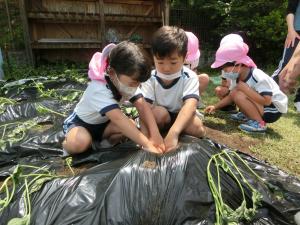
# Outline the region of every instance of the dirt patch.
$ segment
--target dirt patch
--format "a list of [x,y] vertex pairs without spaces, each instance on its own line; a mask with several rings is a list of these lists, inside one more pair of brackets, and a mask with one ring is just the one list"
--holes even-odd
[[253,155],[253,152],[250,151],[249,147],[254,145],[261,144],[263,141],[259,139],[255,139],[250,137],[244,136],[242,136],[238,134],[227,134],[221,131],[207,127],[206,126],[207,132],[207,137],[216,142],[227,146],[233,149],[237,149],[245,153]]

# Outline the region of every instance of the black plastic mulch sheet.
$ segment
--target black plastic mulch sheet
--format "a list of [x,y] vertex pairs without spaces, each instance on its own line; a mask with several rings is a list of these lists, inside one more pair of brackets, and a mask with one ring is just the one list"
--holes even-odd
[[[85,88],[84,84],[69,81],[63,78],[48,79],[44,78],[33,78],[31,79],[26,79],[4,84],[0,90],[1,95],[0,114],[0,177],[8,173],[10,168],[12,168],[21,161],[28,161],[28,158],[38,157],[43,160],[49,157],[58,156],[62,155],[61,143],[64,137],[62,130],[62,124],[65,118],[71,111],[74,107],[77,100],[72,101],[74,102],[60,100],[68,94],[76,93],[75,90],[81,91]],[[4,97],[7,101],[3,101]],[[13,103],[7,102],[9,100]]]
[[[208,140],[199,140],[187,138],[182,141],[182,146],[175,152],[160,156],[154,155],[144,151],[136,151],[113,161],[101,164],[90,169],[78,176],[62,179],[56,179],[45,183],[42,189],[31,196],[32,203],[31,224],[129,224],[133,225],[150,224],[213,224],[215,217],[215,208],[214,201],[207,182],[206,170],[208,161],[212,155],[220,151],[221,147]],[[246,175],[248,180],[263,196],[262,204],[252,222],[240,224],[293,224],[293,216],[300,208],[299,180],[289,176],[285,176],[279,171],[246,155],[240,154],[249,164],[272,188],[258,182],[250,174]],[[241,194],[237,185],[230,176],[221,171],[221,184],[224,201],[234,208],[241,204]],[[12,218],[23,216],[24,206],[21,199],[17,197],[15,201],[0,214],[2,223],[5,224]],[[252,198],[246,190],[247,202]]]
[[[159,224],[163,225],[214,224],[216,208],[214,200],[207,181],[207,166],[212,155],[219,153],[226,147],[208,140],[184,137],[178,150],[161,156],[136,149],[135,145],[131,143],[122,144],[110,149],[100,149],[96,146],[89,152],[73,158],[73,165],[81,165],[91,162],[99,164],[77,176],[66,178],[57,178],[45,182],[41,189],[31,194],[30,200],[31,204],[30,224],[82,224],[86,225],[93,224],[109,225],[116,224],[141,225]],[[0,177],[6,177],[15,169],[17,164],[27,164],[48,168],[53,171],[60,170],[63,166],[61,143],[63,136],[61,129],[63,117],[50,113],[42,114],[36,110],[36,102],[61,113],[68,113],[74,105],[48,99],[38,99],[28,98],[15,105],[10,107],[11,111],[6,110],[0,117],[1,124],[30,120],[43,127],[35,126],[23,135],[23,139],[18,141],[9,141],[3,145],[0,154]],[[290,176],[275,168],[250,156],[238,153],[265,182],[258,181],[256,177],[249,173],[240,162],[236,162],[250,184],[262,194],[263,198],[256,214],[249,223],[241,220],[240,224],[295,224],[293,217],[296,212],[300,211],[300,182],[297,178]],[[233,177],[220,170],[222,196],[224,202],[234,209],[240,205],[242,200],[241,192]],[[20,184],[10,204],[0,214],[0,224],[7,224],[11,219],[24,216],[25,210],[23,193],[24,187]],[[248,206],[251,206],[251,194],[248,188],[243,185]],[[216,170],[212,169],[213,178],[217,177]],[[67,84],[58,81],[60,87]],[[228,166],[234,167],[228,160]]]

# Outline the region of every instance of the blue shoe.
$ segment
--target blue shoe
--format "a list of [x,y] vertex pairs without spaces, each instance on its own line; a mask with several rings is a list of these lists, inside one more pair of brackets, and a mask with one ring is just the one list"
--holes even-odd
[[230,115],[230,119],[236,121],[241,122],[245,122],[249,120],[242,112],[237,112],[239,113],[233,114]]
[[250,133],[265,133],[266,129],[267,131],[266,123],[263,121],[259,122],[255,120],[250,120],[250,119],[244,124],[239,125],[239,129],[240,129],[245,132]]

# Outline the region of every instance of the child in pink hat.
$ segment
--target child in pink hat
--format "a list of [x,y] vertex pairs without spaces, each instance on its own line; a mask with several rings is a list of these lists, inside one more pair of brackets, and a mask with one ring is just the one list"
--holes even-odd
[[[221,73],[221,85],[220,85],[215,88],[215,92],[216,96],[220,99],[222,99],[227,96],[234,87],[235,87],[236,83],[235,81],[224,77],[223,77]],[[242,37],[238,34],[232,33],[223,37],[220,42],[220,46],[228,42],[228,41],[233,42],[239,42],[243,43],[244,42]],[[236,112],[236,107],[234,103],[221,108],[220,109],[221,111],[232,112]]]
[[[146,150],[156,153],[162,153],[164,150],[164,144],[153,115],[150,108],[144,99],[139,89],[140,83],[146,81],[150,76],[151,68],[149,62],[138,46],[129,42],[125,41],[116,45],[110,44],[103,49],[102,53],[98,52],[94,54],[89,65],[89,70],[88,75],[91,80],[79,102],[76,106],[72,114],[64,121],[63,128],[65,135],[65,139],[63,145],[65,155],[82,153],[86,151],[91,147],[93,142],[100,142],[105,141],[111,144],[116,144],[125,136],[140,145]],[[135,126],[134,122],[125,116],[122,112],[119,105],[122,101],[128,100],[136,107],[139,112],[141,124],[147,129],[148,133],[144,134]]]
[[233,40],[229,40],[226,42],[221,44],[216,53],[215,62],[210,66],[213,68],[220,68],[222,71],[223,77],[236,81],[236,85],[230,92],[230,93],[216,104],[206,107],[205,112],[212,113],[221,108],[234,102],[240,109],[239,113],[230,115],[232,119],[243,123],[238,126],[243,131],[251,133],[263,133],[267,130],[266,123],[272,123],[278,120],[282,114],[287,112],[287,104],[288,100],[286,95],[281,91],[275,81],[268,75],[261,70],[257,68],[254,62],[248,55],[249,48],[247,44]]
[[[185,32],[188,38],[188,45],[187,56],[186,56],[184,65],[188,67],[190,69],[197,73],[197,68],[199,64],[200,55],[199,45],[199,41],[197,37],[191,32],[187,32],[188,31]],[[203,73],[199,74],[198,73],[199,85],[199,93],[201,96],[206,89],[209,83],[209,77],[207,74]]]

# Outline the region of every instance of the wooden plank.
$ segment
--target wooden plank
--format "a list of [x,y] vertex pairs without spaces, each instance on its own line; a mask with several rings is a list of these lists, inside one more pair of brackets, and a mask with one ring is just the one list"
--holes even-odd
[[169,0],[164,0],[164,17],[163,24],[165,25],[169,25],[170,11],[170,5]]
[[[56,22],[63,21],[72,23],[81,22],[86,22],[90,21],[99,22],[99,19],[100,15],[98,14],[94,14],[72,13],[67,13],[47,12],[49,13],[41,12],[29,12],[28,14],[28,18],[33,19],[42,19],[45,23],[44,19],[49,21],[54,20],[51,22]],[[107,14],[106,13],[104,22],[105,21],[127,22],[148,23],[156,23],[161,22],[161,18],[159,17],[140,16],[120,15],[111,15]],[[99,30],[100,28],[102,26],[99,26]],[[41,22],[40,20],[37,22]]]
[[105,17],[105,21],[110,22],[126,22],[143,23],[161,23],[161,18],[153,17],[134,16],[126,16],[110,15],[106,15]]
[[9,11],[8,0],[5,0],[6,11],[8,24],[9,29],[11,37],[11,42],[13,49],[15,49],[14,40],[14,36],[11,24],[11,20]]
[[[140,25],[137,25],[133,27],[129,32],[126,37],[129,38],[130,38],[130,37],[137,29]],[[144,15],[145,17],[145,18],[152,12],[154,7],[152,6],[154,5],[150,6],[147,10]]]
[[153,3],[153,1],[130,1],[114,0],[105,0],[105,3],[121,4],[134,5],[152,5]]
[[62,43],[102,43],[98,40],[94,39],[88,39],[72,38],[42,38],[37,41],[39,43],[50,43],[48,44],[52,43],[56,44],[57,42],[57,44]]
[[92,14],[74,13],[66,13],[48,12],[49,13],[41,12],[29,12],[28,14],[28,18],[33,19],[53,20],[58,21],[75,22],[94,21],[99,21],[99,14]]
[[29,64],[33,66],[35,65],[34,57],[33,54],[31,46],[31,41],[29,31],[27,14],[26,9],[26,0],[19,0],[20,15],[23,27],[24,40],[25,44],[26,53],[28,61]]
[[87,49],[92,48],[90,49],[97,48],[101,48],[101,43],[99,40],[85,39],[71,39],[53,38],[43,38],[33,43],[32,45],[34,49],[70,49],[83,48]]
[[104,6],[104,2],[103,0],[99,0],[99,10],[100,18],[99,16],[100,22],[99,20],[100,28],[98,25],[98,30],[100,33],[100,40],[102,43],[102,47],[103,49],[106,44],[105,35],[105,23]]

